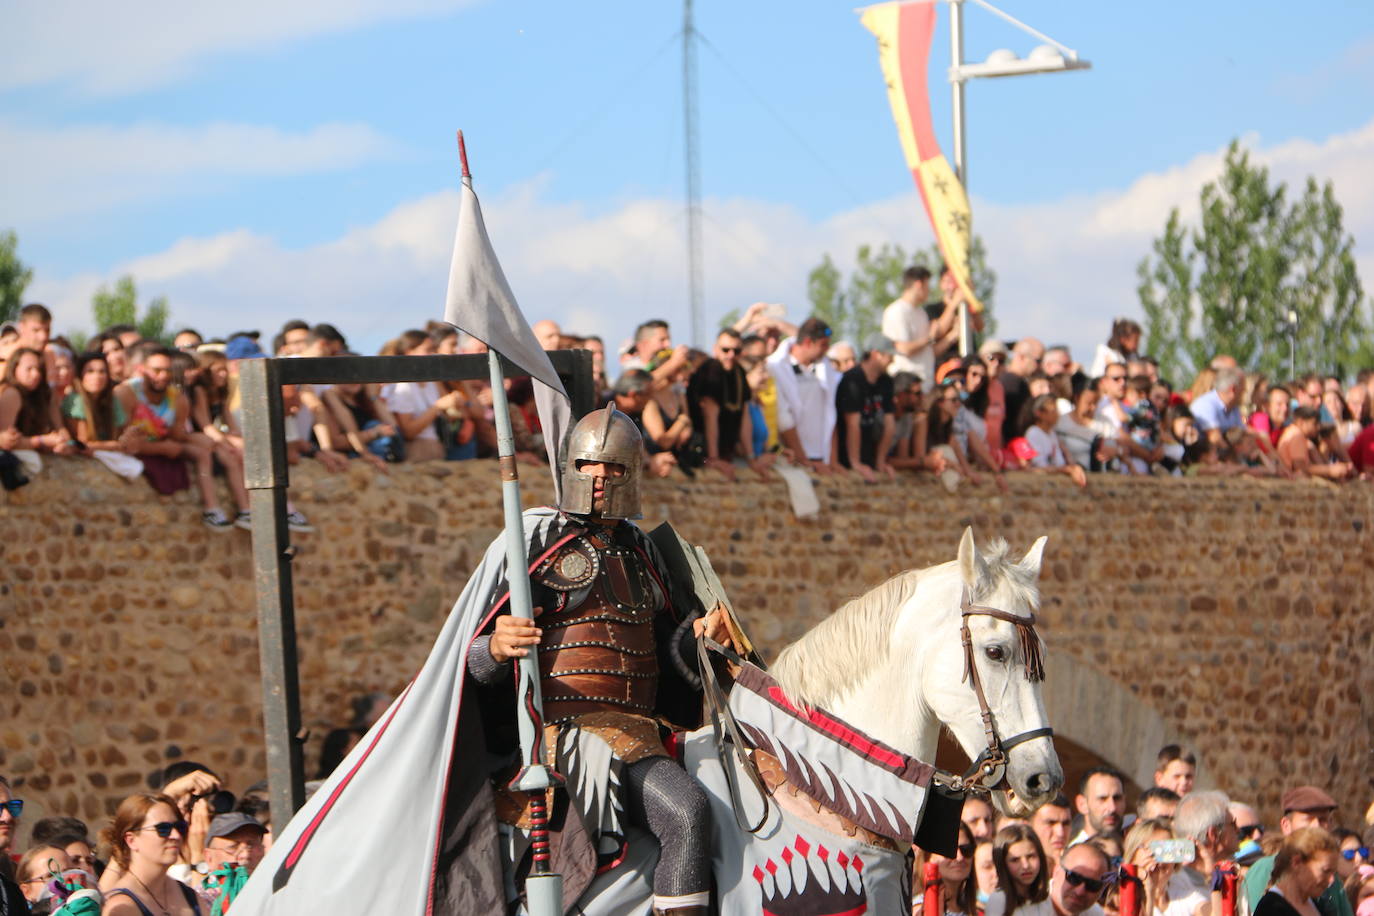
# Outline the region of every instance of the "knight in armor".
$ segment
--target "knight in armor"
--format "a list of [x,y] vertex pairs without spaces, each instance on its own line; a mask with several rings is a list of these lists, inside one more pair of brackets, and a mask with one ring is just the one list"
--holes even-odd
[[[622,802],[629,819],[652,832],[661,846],[653,881],[655,911],[670,913],[704,913],[710,899],[710,812],[704,791],[665,750],[662,735],[669,730],[690,730],[700,726],[701,702],[694,637],[701,632],[723,643],[728,638],[718,610],[702,616],[696,606],[675,599],[671,580],[653,542],[630,520],[640,518],[640,483],[643,460],[642,436],[631,418],[609,406],[586,415],[572,432],[562,475],[562,500],[550,535],[531,544],[531,586],[535,620],[512,617],[502,608],[470,645],[466,661],[467,676],[486,689],[510,682],[514,661],[537,645],[547,742],[553,749],[563,731],[577,729],[602,738],[622,765]],[[489,747],[512,746],[515,715],[496,714],[488,706],[485,716]]]

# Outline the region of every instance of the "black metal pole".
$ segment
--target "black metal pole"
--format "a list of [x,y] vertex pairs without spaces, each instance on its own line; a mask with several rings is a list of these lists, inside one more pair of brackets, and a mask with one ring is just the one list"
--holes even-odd
[[245,478],[250,497],[255,592],[257,601],[265,747],[274,827],[278,832],[304,803],[304,775],[290,543],[286,517],[287,464],[285,451],[284,416],[277,360],[260,359],[241,361],[239,372],[245,446]]

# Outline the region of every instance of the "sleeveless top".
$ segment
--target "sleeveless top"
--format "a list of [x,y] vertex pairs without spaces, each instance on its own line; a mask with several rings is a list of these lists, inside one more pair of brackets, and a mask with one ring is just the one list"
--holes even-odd
[[[132,891],[126,888],[115,888],[105,895],[106,901],[116,896],[125,896],[132,900],[139,909],[141,916],[155,916],[140,898]],[[185,885],[177,882],[186,902],[191,906],[192,910],[197,916],[201,913],[197,896],[192,889]]]
[[167,387],[162,403],[153,404],[148,401],[142,377],[137,377],[127,382],[138,402],[129,423],[141,428],[150,440],[157,441],[167,438],[170,430],[175,422],[177,409],[177,392],[172,386]]

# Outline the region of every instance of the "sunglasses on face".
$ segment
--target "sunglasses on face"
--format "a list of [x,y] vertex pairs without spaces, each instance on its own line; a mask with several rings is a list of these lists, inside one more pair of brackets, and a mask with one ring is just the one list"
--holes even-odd
[[1066,881],[1071,886],[1083,887],[1087,891],[1094,894],[1100,893],[1106,885],[1105,879],[1093,878],[1083,875],[1073,870],[1065,868],[1063,869]]
[[163,822],[138,828],[139,831],[154,830],[160,838],[169,838],[174,830],[183,837],[187,836],[189,826],[186,820],[178,820],[174,822]]
[[955,847],[956,849],[957,857],[959,857],[971,859],[975,851],[975,845],[971,843],[966,844],[960,844]]
[[1258,837],[1264,835],[1265,829],[1262,824],[1253,824],[1243,826],[1237,825],[1237,831],[1241,837]]
[[25,802],[21,799],[12,799],[5,802],[0,802],[0,810],[8,810],[13,819],[21,816]]
[[720,348],[721,352],[729,354],[738,353],[741,351],[741,347],[731,347],[721,346]]
[[1357,855],[1362,858],[1368,859],[1370,852],[1368,847],[1361,846],[1357,848],[1347,849],[1341,851],[1342,857],[1349,861],[1353,861]]

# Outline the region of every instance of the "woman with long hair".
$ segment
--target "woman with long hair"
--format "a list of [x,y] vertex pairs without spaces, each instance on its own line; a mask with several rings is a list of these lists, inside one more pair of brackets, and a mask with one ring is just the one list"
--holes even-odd
[[[691,455],[689,445],[693,436],[693,427],[686,399],[686,385],[695,367],[688,361],[672,376],[670,385],[653,393],[643,410],[641,417],[645,431],[661,449],[673,452],[682,467],[693,468],[703,465],[705,456],[703,443],[698,455]],[[651,373],[673,357],[673,351],[665,349],[652,358],[645,369]]]
[[403,461],[405,456],[404,443],[397,430],[396,420],[383,402],[370,396],[365,385],[358,383],[344,383],[331,386],[321,397],[342,430],[353,454],[384,470],[386,463]]
[[956,490],[961,479],[966,479],[975,486],[982,482],[969,463],[954,433],[955,419],[962,408],[959,387],[948,379],[927,400],[916,416],[913,433],[910,459],[890,461],[894,467],[914,467],[926,469],[940,476],[942,484],[951,493]]
[[0,449],[46,451],[61,455],[69,455],[78,451],[62,421],[60,406],[47,382],[43,355],[34,349],[22,347],[13,352],[6,362],[4,377],[0,384]]
[[221,352],[208,351],[195,355],[196,371],[194,380],[187,389],[191,397],[190,418],[196,431],[190,437],[192,442],[212,452],[215,461],[224,472],[233,499],[238,508],[235,524],[246,529],[250,525],[249,500],[245,483],[243,437],[233,411],[229,409],[231,395],[229,359]]
[[107,358],[103,353],[87,352],[79,358],[72,389],[62,403],[62,415],[71,437],[82,442],[89,451],[127,451],[120,437],[128,423],[121,403],[114,395],[115,381],[110,377]]
[[117,809],[110,826],[102,832],[102,839],[109,845],[113,862],[121,871],[121,877],[107,891],[101,916],[201,916],[196,894],[189,887],[168,876],[167,869],[177,863],[189,828],[174,800],[165,795],[138,793],[125,798]]
[[1113,322],[1107,343],[1098,345],[1089,375],[1090,378],[1098,378],[1105,374],[1107,366],[1113,364],[1124,364],[1139,355],[1142,332],[1139,323],[1127,318],[1117,318]]
[[987,916],[1054,916],[1055,912],[1048,898],[1048,871],[1042,846],[1037,835],[1031,827],[1022,823],[1008,824],[997,832],[993,842],[993,859],[999,879],[999,890],[990,897],[985,912]]
[[1002,466],[1001,431],[994,432],[987,423],[988,410],[990,405],[988,371],[982,359],[974,354],[964,358],[960,367],[963,381],[962,408],[956,415],[955,432],[966,455],[970,456],[976,464],[995,475],[1000,475]]
[[1291,394],[1283,385],[1275,385],[1267,389],[1262,407],[1252,412],[1247,421],[1248,426],[1256,432],[1262,448],[1270,455],[1274,455],[1279,440],[1288,423],[1291,405]]
[[[921,887],[925,863],[935,863],[938,867],[942,886],[943,916],[978,916],[977,883],[974,873],[973,858],[976,845],[972,834],[967,825],[960,823],[954,857],[949,857],[933,852],[916,854],[913,888]],[[913,892],[913,913],[921,913],[921,895]]]

